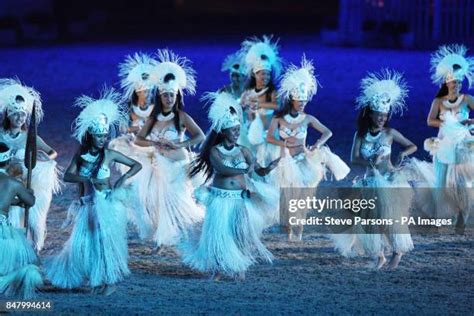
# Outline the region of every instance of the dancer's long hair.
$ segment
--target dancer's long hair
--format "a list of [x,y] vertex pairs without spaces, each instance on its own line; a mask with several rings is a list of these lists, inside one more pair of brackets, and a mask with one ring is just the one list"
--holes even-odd
[[293,107],[292,100],[291,98],[285,98],[282,103],[282,105],[279,110],[275,113],[275,117],[280,118],[284,117],[285,115],[290,113]]
[[446,83],[443,83],[437,93],[435,97],[436,98],[440,98],[448,95],[449,94],[449,90]]
[[[161,101],[160,93],[158,89],[156,89],[155,100],[154,104],[155,104],[149,119],[152,120],[153,125],[152,123],[149,128],[146,132],[146,136],[150,133],[153,127],[157,120],[157,116],[161,113],[163,109],[163,105]],[[172,111],[175,115],[174,120],[174,125],[179,134],[181,130],[179,115],[179,112],[183,110],[184,106],[184,102],[182,97],[181,92],[178,91],[175,104],[172,109]],[[164,82],[167,82],[171,80],[175,80],[175,76],[172,73],[165,75]]]
[[[359,113],[357,120],[357,136],[362,138],[363,137],[368,133],[373,124],[372,119],[369,115],[374,112],[368,106],[363,108],[362,108]],[[389,127],[390,113],[384,125],[384,127]]]
[[190,165],[189,177],[194,177],[202,171],[206,176],[206,182],[211,178],[214,173],[214,170],[210,161],[210,155],[212,147],[222,143],[225,138],[224,134],[221,132],[219,133],[212,129],[211,129],[201,147],[200,152],[196,159],[193,160]]

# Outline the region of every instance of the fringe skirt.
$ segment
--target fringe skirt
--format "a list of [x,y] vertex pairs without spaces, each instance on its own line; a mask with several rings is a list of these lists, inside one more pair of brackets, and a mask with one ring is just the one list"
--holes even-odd
[[[349,257],[367,255],[376,257],[386,249],[390,249],[395,252],[405,253],[411,251],[414,247],[410,233],[398,233],[403,229],[404,232],[408,228],[401,228],[397,225],[393,226],[389,225],[385,233],[372,233],[358,225],[351,227],[349,233],[333,234],[329,236],[334,243],[336,250],[344,256]],[[377,170],[373,170],[373,174],[355,183],[353,187],[375,190],[377,198],[375,210],[370,210],[370,219],[399,219],[403,216],[408,216],[413,196],[410,185],[407,180],[406,173],[402,171],[395,173],[380,174]],[[394,190],[403,188],[403,194]],[[391,188],[395,189],[392,191],[388,190]]]
[[82,197],[79,201],[75,201],[70,207],[69,212],[74,214],[74,227],[70,237],[59,254],[48,261],[46,267],[46,275],[53,285],[62,288],[74,288],[84,285],[91,287],[115,284],[131,273],[128,268],[127,224],[126,213],[124,202],[128,197],[125,189],[118,189],[113,191],[109,190],[96,192],[92,195]]
[[260,240],[262,230],[265,225],[262,211],[268,207],[265,197],[253,192],[248,195],[248,191],[238,190],[226,190],[213,187],[201,187],[196,190],[195,195],[198,201],[204,205],[206,210],[204,221],[199,227],[190,233],[189,238],[180,245],[183,253],[183,262],[192,268],[204,273],[220,273],[234,277],[246,271],[249,267],[260,259],[271,263],[273,257]]
[[25,237],[23,231],[12,226],[8,222],[4,216],[0,215],[0,293],[4,295],[20,298],[26,300],[35,297],[35,290],[44,283],[43,282],[38,266],[37,268],[38,259],[35,252],[29,242]]

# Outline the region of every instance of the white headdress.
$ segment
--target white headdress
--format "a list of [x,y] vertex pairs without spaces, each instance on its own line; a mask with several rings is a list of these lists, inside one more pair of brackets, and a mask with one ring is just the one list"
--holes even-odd
[[99,100],[84,95],[76,99],[74,105],[84,108],[75,120],[73,124],[73,136],[81,143],[86,132],[93,134],[108,134],[112,127],[117,127],[117,131],[128,124],[128,118],[127,111],[120,102],[120,94],[116,92],[113,88],[104,88],[101,92]]
[[[190,65],[191,62],[185,57],[180,57],[167,49],[162,49],[157,51],[156,56],[159,62],[156,69],[157,77],[157,84],[160,94],[167,92],[172,92],[177,93],[179,90],[183,95],[185,91],[192,95],[195,94],[196,85],[195,72]],[[172,74],[174,76],[174,80],[170,80],[165,83],[165,78],[168,74]]]
[[224,92],[209,92],[204,94],[201,100],[206,101],[211,103],[209,110],[208,116],[212,124],[211,129],[215,130],[216,132],[220,132],[224,129],[240,125],[240,119],[242,114],[242,110],[240,105],[236,99],[230,93]]
[[262,40],[256,37],[246,40],[242,43],[242,52],[245,53],[245,61],[247,74],[253,72],[254,74],[261,70],[267,70],[272,71],[275,78],[280,76],[282,68],[282,61],[278,54],[278,40],[273,43],[271,42],[272,36],[263,36]]
[[[0,162],[4,162],[10,160],[12,156],[12,152],[10,148],[8,148],[9,149],[5,152],[0,153]],[[8,146],[9,145],[5,144],[6,145]]]
[[408,89],[405,81],[403,78],[401,73],[388,69],[384,69],[379,73],[369,73],[361,82],[361,93],[357,100],[357,108],[363,108],[368,106],[373,110],[379,112],[387,113],[391,112],[395,114],[399,113],[402,114],[405,107],[405,99],[408,93]]
[[474,84],[474,57],[466,57],[467,48],[463,45],[451,45],[449,46],[441,46],[431,57],[431,66],[432,76],[431,76],[433,83],[440,85],[446,82],[457,80],[461,81],[465,78],[467,78],[470,89]]
[[6,116],[18,112],[24,112],[29,117],[31,116],[33,109],[33,104],[36,104],[36,122],[38,123],[42,120],[43,116],[42,104],[40,94],[33,88],[25,86],[17,79],[0,79],[0,112],[6,112]]
[[125,90],[125,97],[129,100],[134,92],[153,89],[157,82],[156,73],[157,62],[148,55],[141,53],[135,53],[132,57],[132,55],[127,56],[125,62],[119,65],[119,76],[121,79],[121,88]]
[[281,86],[278,93],[279,98],[290,99],[302,101],[310,101],[317,92],[318,86],[318,82],[314,74],[314,67],[311,60],[309,62],[303,54],[300,68],[292,64],[286,71],[281,80]]
[[223,72],[237,73],[242,75],[245,74],[244,65],[244,56],[242,51],[238,51],[234,53],[227,56],[224,61],[222,65],[221,70]]

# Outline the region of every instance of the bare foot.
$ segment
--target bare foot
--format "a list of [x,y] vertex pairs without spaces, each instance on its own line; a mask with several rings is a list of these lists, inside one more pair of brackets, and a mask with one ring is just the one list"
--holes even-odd
[[97,295],[103,292],[104,288],[103,286],[99,286],[92,288],[91,292],[93,295]]
[[221,276],[220,272],[215,272],[217,273],[214,273],[211,277],[212,280],[217,282],[221,280],[222,274]]
[[114,293],[117,289],[116,285],[106,285],[103,290],[101,294],[105,296],[108,296]]
[[394,252],[389,264],[389,268],[392,269],[396,269],[401,261],[402,253],[396,253]]
[[385,265],[387,261],[384,255],[382,255],[378,257],[378,260],[376,265],[376,269],[379,270]]
[[245,272],[240,272],[236,278],[236,280],[241,281],[241,282],[245,281],[246,275],[245,277]]

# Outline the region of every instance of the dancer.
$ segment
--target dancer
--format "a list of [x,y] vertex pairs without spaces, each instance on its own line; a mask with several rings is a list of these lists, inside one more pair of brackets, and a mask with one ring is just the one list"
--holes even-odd
[[445,188],[439,191],[436,199],[437,211],[436,216],[457,215],[456,226],[456,233],[463,234],[468,215],[474,208],[472,189],[474,182],[474,140],[469,131],[474,131],[474,120],[469,118],[470,111],[474,109],[474,99],[471,95],[461,92],[463,80],[467,78],[469,89],[474,85],[474,57],[466,57],[467,48],[459,44],[449,46],[441,46],[432,56],[431,61],[432,79],[434,83],[441,86],[432,104],[427,120],[428,126],[440,128],[438,137],[425,140],[425,147],[433,155],[434,167],[434,188]]
[[228,55],[224,61],[222,65],[221,72],[229,72],[230,84],[225,86],[218,91],[222,92],[226,92],[231,94],[236,100],[240,101],[241,96],[244,91],[244,81],[245,77],[244,66],[244,57],[241,50],[236,53]]
[[18,180],[8,175],[7,169],[9,168],[13,152],[5,143],[0,143],[0,190],[2,193],[0,197],[0,294],[17,297],[26,300],[33,298],[35,295],[35,289],[42,285],[42,278],[37,265],[38,259],[35,252],[21,229],[13,227],[8,220],[8,213],[12,205],[24,204],[31,207],[35,204],[35,198],[31,190],[27,190]]
[[[0,79],[0,111],[3,115],[3,125],[0,131],[0,141],[7,144],[13,152],[12,163],[16,170],[15,175],[20,181],[26,181],[27,173],[24,162],[27,133],[27,125],[32,113],[34,103],[36,110],[36,120],[38,124],[43,118],[42,102],[39,93],[32,88],[24,86],[16,79]],[[30,235],[37,253],[43,248],[47,230],[46,225],[47,215],[51,204],[53,193],[58,193],[60,186],[57,164],[54,160],[57,156],[57,152],[48,145],[41,137],[37,136],[38,161],[32,173],[32,188],[35,192],[36,198],[36,204],[30,209],[28,222]],[[9,213],[9,221],[15,227],[19,228],[24,226],[24,209],[19,207],[12,207]]]
[[[124,204],[129,197],[126,189],[122,188],[126,180],[136,174],[142,168],[139,163],[118,152],[108,149],[106,143],[109,136],[113,136],[113,129],[127,124],[127,113],[119,106],[120,95],[111,89],[105,89],[97,100],[87,96],[82,96],[76,100],[76,105],[84,108],[74,122],[74,136],[80,143],[80,147],[70,164],[63,179],[67,182],[80,184],[81,198],[70,206],[69,212],[75,215],[74,227],[70,237],[59,254],[48,263],[46,270],[47,276],[53,285],[62,288],[74,288],[84,284],[92,288],[94,293],[109,295],[115,291],[117,283],[130,273],[128,266],[127,227],[126,208]],[[129,171],[121,176],[112,187],[110,180],[110,167],[111,163],[123,164],[129,167]]]
[[278,47],[277,42],[271,43],[271,37],[264,36],[262,40],[255,38],[247,40],[242,43],[242,53],[245,54],[245,64],[248,75],[248,81],[241,99],[241,104],[244,110],[244,114],[248,123],[248,140],[252,147],[252,151],[256,154],[257,160],[261,165],[266,165],[279,156],[279,148],[273,144],[269,144],[266,140],[267,131],[269,127],[274,111],[278,109],[276,91],[275,85],[273,80],[279,77],[282,69],[281,59],[278,55]]
[[[135,144],[136,135],[150,117],[154,107],[154,99],[157,81],[156,74],[157,61],[146,54],[140,53],[136,53],[132,56],[127,56],[126,61],[119,66],[121,82],[125,100],[129,103],[129,108],[130,122],[127,133],[111,141],[109,145],[109,148],[120,152],[129,157],[139,161],[142,165],[141,177],[152,173],[153,147],[140,147]],[[139,237],[143,239],[151,237],[154,225],[152,219],[154,215],[149,213],[150,210],[142,205],[139,199],[132,200],[129,209],[129,220],[137,227],[138,231]],[[128,181],[133,185],[136,192],[142,192],[146,194],[148,187],[148,183],[133,178]],[[120,164],[118,168],[122,175],[128,172],[128,167]]]
[[[141,183],[136,186],[145,190],[138,192],[139,201],[146,207],[154,226],[154,239],[157,247],[175,245],[189,226],[201,220],[204,215],[202,209],[196,205],[192,197],[192,184],[186,175],[190,159],[190,152],[185,148],[200,144],[204,138],[204,133],[194,121],[183,109],[184,103],[183,99],[185,91],[194,94],[196,85],[193,69],[189,66],[189,62],[186,58],[177,56],[173,52],[166,50],[158,50],[157,55],[159,63],[157,67],[158,93],[154,110],[151,117],[138,134],[136,142],[137,146],[154,147],[153,160],[151,173],[135,179]],[[186,130],[190,136],[189,140],[184,139]]]
[[209,112],[209,118],[212,123],[211,129],[202,148],[199,158],[194,161],[190,174],[192,176],[205,172],[208,180],[212,180],[212,184],[207,187],[203,186],[195,190],[195,196],[200,203],[206,207],[206,213],[200,235],[191,237],[183,245],[183,259],[184,263],[203,273],[211,273],[217,281],[223,274],[241,279],[245,279],[245,271],[259,258],[270,263],[273,257],[260,240],[261,233],[265,225],[265,213],[274,211],[278,204],[278,194],[266,184],[251,179],[254,172],[261,176],[268,174],[277,165],[278,160],[273,161],[270,165],[265,168],[260,167],[248,149],[237,144],[240,130],[239,105],[232,95],[225,93],[216,94],[212,93],[207,96],[212,103]]
[[[377,192],[376,208],[368,212],[369,218],[388,219],[400,219],[402,215],[407,217],[413,195],[404,170],[398,167],[405,158],[416,151],[417,147],[398,131],[388,126],[390,115],[402,113],[408,91],[404,79],[400,73],[389,70],[384,70],[379,73],[371,73],[361,81],[361,94],[357,100],[357,106],[360,110],[358,121],[358,129],[354,137],[351,159],[352,163],[368,167],[363,178],[355,183],[354,187],[363,188],[362,192],[368,192],[370,188]],[[345,256],[351,256],[367,254],[378,258],[376,265],[377,270],[382,268],[386,262],[384,251],[387,247],[392,247],[393,255],[389,264],[392,269],[397,267],[403,254],[413,249],[413,243],[407,227],[395,225],[390,226],[383,232],[366,232],[367,228],[363,228],[357,225],[352,227],[350,234],[330,235],[341,254]],[[397,160],[396,167],[391,164],[391,149],[394,142],[400,144],[403,148]],[[392,192],[386,192],[387,188],[393,188]]]
[[[302,188],[316,188],[325,175],[327,166],[333,172],[337,180],[343,179],[350,171],[349,167],[337,156],[330,151],[328,147],[324,145],[332,135],[331,131],[313,116],[305,113],[305,107],[317,93],[318,83],[314,74],[314,66],[303,55],[300,68],[292,64],[283,76],[278,94],[282,101],[283,107],[273,118],[267,134],[267,142],[279,146],[282,159],[275,171],[273,182],[283,188],[295,188],[289,194],[296,194]],[[321,133],[321,136],[314,145],[306,149],[306,141],[308,126]],[[288,225],[289,240],[302,240],[303,226],[294,226]],[[299,212],[299,216],[306,217],[306,212]],[[278,140],[274,135],[276,130],[280,136]],[[282,223],[288,224],[288,218],[284,218]],[[275,214],[277,219],[279,214]]]

